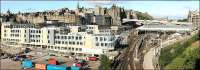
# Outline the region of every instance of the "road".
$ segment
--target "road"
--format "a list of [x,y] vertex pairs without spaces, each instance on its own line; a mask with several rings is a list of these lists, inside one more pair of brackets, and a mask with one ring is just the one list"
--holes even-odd
[[143,66],[144,69],[154,69],[153,62],[153,57],[155,54],[155,48],[151,48],[149,51],[149,52],[146,53],[144,57]]

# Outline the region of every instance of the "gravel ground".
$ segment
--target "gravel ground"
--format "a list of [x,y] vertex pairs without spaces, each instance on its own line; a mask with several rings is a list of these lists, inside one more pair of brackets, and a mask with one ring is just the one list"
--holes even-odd
[[16,70],[20,70],[21,68],[21,62],[19,61],[13,61],[10,59],[1,59],[0,62],[1,62],[0,66],[0,70],[7,70],[11,69]]
[[91,69],[92,70],[98,70],[98,68],[100,65],[100,61],[89,61],[89,66]]

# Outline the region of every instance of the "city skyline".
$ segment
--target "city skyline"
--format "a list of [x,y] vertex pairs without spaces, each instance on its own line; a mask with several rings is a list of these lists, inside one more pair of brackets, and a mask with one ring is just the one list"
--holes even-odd
[[189,10],[195,11],[193,10],[198,10],[199,6],[198,8],[199,4],[198,1],[1,1],[1,12],[5,13],[8,9],[12,12],[16,13],[20,11],[21,12],[30,12],[41,11],[50,10],[54,10],[62,8],[68,8],[74,10],[77,8],[77,3],[81,4],[80,5],[80,7],[89,8],[94,8],[96,4],[97,5],[101,5],[99,6],[110,8],[112,4],[116,4],[117,6],[122,7],[126,9],[131,9],[137,11],[146,12],[153,16],[154,17],[167,17],[171,19],[180,19],[187,18],[187,17]]

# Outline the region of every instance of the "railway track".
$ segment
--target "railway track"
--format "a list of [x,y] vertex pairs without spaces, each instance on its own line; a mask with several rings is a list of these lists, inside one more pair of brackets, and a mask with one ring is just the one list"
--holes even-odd
[[142,70],[143,68],[143,58],[145,53],[144,50],[147,50],[152,47],[155,46],[155,42],[148,42],[151,40],[151,36],[153,35],[147,35],[149,34],[144,35],[140,35],[134,34],[134,30],[133,29],[129,37],[129,47],[123,50],[123,52],[117,56],[115,60],[113,61],[111,69],[114,70]]

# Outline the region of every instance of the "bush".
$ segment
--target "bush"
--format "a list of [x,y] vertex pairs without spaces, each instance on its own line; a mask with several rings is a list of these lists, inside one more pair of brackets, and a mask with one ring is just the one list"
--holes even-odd
[[170,70],[174,69],[178,69],[182,70],[184,66],[184,62],[187,61],[183,58],[177,58],[172,61],[174,62],[172,62],[165,67],[164,70],[169,70],[170,68]]

